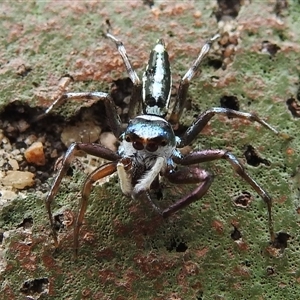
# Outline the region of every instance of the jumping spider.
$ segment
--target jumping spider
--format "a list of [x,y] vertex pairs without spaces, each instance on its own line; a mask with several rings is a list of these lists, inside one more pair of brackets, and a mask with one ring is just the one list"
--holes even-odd
[[[95,181],[117,172],[122,192],[133,199],[141,199],[142,196],[147,198],[154,209],[163,217],[167,217],[203,197],[207,192],[213,180],[212,174],[194,164],[221,159],[226,159],[231,165],[237,174],[243,178],[267,204],[268,218],[271,242],[274,242],[274,234],[271,210],[272,200],[266,191],[253,179],[246,172],[243,166],[233,154],[225,150],[214,149],[195,151],[183,156],[178,149],[190,144],[195,139],[212,117],[216,114],[226,115],[231,118],[245,119],[252,122],[256,121],[277,135],[286,137],[255,114],[217,107],[211,108],[201,113],[194,122],[181,137],[175,135],[171,124],[177,123],[185,106],[190,82],[194,77],[201,63],[208,53],[213,42],[218,39],[220,35],[215,35],[204,44],[196,60],[181,79],[175,103],[172,110],[170,108],[171,74],[168,56],[163,40],[159,40],[151,52],[146,70],[141,81],[130,63],[123,43],[110,33],[105,33],[105,36],[114,42],[124,62],[128,74],[133,83],[133,88],[129,110],[131,119],[125,131],[121,133],[121,122],[110,94],[99,92],[67,93],[58,98],[46,111],[41,117],[48,115],[56,107],[69,99],[91,99],[103,101],[112,131],[119,140],[120,144],[118,151],[114,152],[100,144],[76,142],[70,145],[65,155],[60,169],[46,199],[46,207],[49,217],[56,248],[59,244],[51,209],[51,204],[58,191],[60,184],[77,152],[81,151],[111,161],[102,165],[86,177],[82,190],[82,198],[79,211],[74,229],[74,250],[76,254],[79,246],[79,233],[87,207],[88,199]],[[163,175],[172,183],[179,184],[197,184],[196,188],[188,194],[176,201],[170,206],[162,210],[151,200],[150,191]],[[167,121],[166,119],[169,109],[171,111]],[[186,166],[177,169],[177,165]]]

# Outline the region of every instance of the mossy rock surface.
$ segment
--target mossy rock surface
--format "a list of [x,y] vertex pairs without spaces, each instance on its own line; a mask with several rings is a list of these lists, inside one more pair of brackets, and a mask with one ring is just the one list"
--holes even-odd
[[[300,299],[299,204],[299,144],[299,43],[300,39],[299,24],[300,6],[297,1],[247,1],[226,9],[214,1],[159,2],[152,4],[145,1],[86,2],[83,1],[22,2],[1,2],[0,48],[0,124],[7,142],[1,141],[4,160],[18,148],[22,156],[22,143],[32,134],[45,143],[46,165],[38,167],[29,165],[18,159],[20,169],[29,169],[36,175],[36,186],[19,191],[11,190],[17,197],[13,199],[0,196],[0,224],[4,237],[1,245],[0,270],[0,299],[23,299],[27,296],[36,299],[280,299]],[[212,187],[204,198],[166,220],[160,219],[147,202],[136,202],[123,196],[116,177],[93,191],[80,236],[80,246],[78,260],[73,259],[72,226],[67,226],[59,235],[61,243],[58,251],[54,251],[44,199],[55,175],[54,165],[57,157],[67,150],[59,140],[63,127],[75,123],[87,115],[106,130],[105,111],[95,103],[67,103],[36,125],[30,125],[30,118],[47,108],[64,89],[71,91],[111,91],[113,81],[127,76],[122,62],[114,46],[101,35],[101,26],[107,19],[111,23],[113,33],[122,40],[133,65],[141,76],[150,51],[158,38],[164,38],[169,53],[172,67],[174,90],[196,56],[204,41],[219,31],[223,36],[227,30],[232,40],[216,42],[202,69],[201,75],[194,79],[189,90],[189,106],[182,118],[182,128],[189,126],[201,110],[220,105],[221,98],[233,96],[241,111],[254,112],[280,131],[293,137],[293,141],[286,141],[257,124],[220,116],[214,117],[193,145],[193,149],[227,149],[236,155],[251,176],[272,195],[274,224],[282,249],[270,248],[266,206],[257,194],[234,173],[228,162],[220,161],[204,164],[205,168],[216,175]],[[79,204],[81,187],[86,175],[81,164],[75,162],[63,183],[53,205],[54,214],[65,214],[65,221],[72,223]],[[166,185],[163,191],[166,201],[187,193],[191,187]],[[254,166],[247,164],[244,153],[250,144],[264,163]],[[241,196],[252,198],[250,204],[245,208],[234,205],[234,200]],[[30,126],[22,132],[19,126],[24,119]],[[3,163],[1,171],[5,174],[12,167]]]

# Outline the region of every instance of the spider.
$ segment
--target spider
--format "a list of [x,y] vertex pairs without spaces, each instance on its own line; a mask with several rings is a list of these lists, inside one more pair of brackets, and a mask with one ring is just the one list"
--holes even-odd
[[[250,176],[246,172],[243,166],[235,156],[226,150],[210,149],[191,152],[186,155],[182,155],[179,149],[192,143],[209,121],[215,115],[225,115],[231,118],[238,118],[257,122],[277,135],[287,138],[287,135],[281,133],[255,114],[218,107],[213,107],[201,113],[181,137],[176,136],[171,125],[178,122],[186,102],[189,85],[198,70],[201,63],[208,53],[213,43],[219,38],[218,34],[207,40],[202,47],[198,56],[181,80],[179,86],[176,99],[172,109],[170,108],[171,74],[169,59],[163,40],[159,39],[150,54],[149,61],[141,81],[132,66],[122,42],[107,31],[104,35],[115,44],[124,62],[128,74],[133,84],[133,89],[129,106],[130,120],[128,125],[123,133],[121,129],[121,121],[117,113],[114,102],[109,94],[101,92],[91,92],[65,93],[53,102],[41,117],[48,115],[54,108],[71,99],[92,99],[104,102],[106,112],[112,132],[119,139],[120,145],[118,151],[114,152],[100,144],[76,142],[70,145],[62,161],[62,165],[57,174],[45,201],[46,208],[49,216],[55,247],[58,248],[59,244],[51,209],[51,204],[58,191],[61,182],[78,151],[82,151],[109,161],[99,167],[86,177],[82,190],[82,196],[79,210],[74,227],[74,249],[76,256],[79,248],[79,234],[86,210],[93,183],[105,177],[117,172],[121,189],[126,196],[139,200],[143,197],[149,200],[150,204],[162,217],[166,218],[195,201],[201,199],[207,192],[213,181],[213,175],[195,164],[210,161],[224,159],[228,161],[236,173],[248,183],[266,203],[267,207],[270,238],[273,243],[275,238],[271,211],[272,199],[266,191]],[[176,184],[196,184],[196,188],[186,195],[178,199],[171,205],[164,209],[159,208],[154,202],[150,195],[150,190],[159,183],[161,177],[165,177],[170,182]]]

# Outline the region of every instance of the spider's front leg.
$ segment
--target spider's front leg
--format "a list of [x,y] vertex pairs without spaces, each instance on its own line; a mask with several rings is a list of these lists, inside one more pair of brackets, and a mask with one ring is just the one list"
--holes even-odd
[[[223,150],[204,150],[200,151],[193,152],[182,158],[177,160],[176,162],[182,165],[189,165],[216,160],[223,159],[227,160],[231,165],[236,173],[246,181],[257,193],[264,201],[266,203],[268,212],[268,216],[269,230],[271,242],[274,242],[275,238],[273,224],[271,208],[272,210],[272,199],[268,193],[252,178],[247,174],[243,166],[233,154],[227,151]],[[190,196],[188,194],[187,198]]]
[[66,93],[62,95],[54,101],[50,107],[43,113],[35,118],[32,122],[36,122],[50,114],[54,109],[60,106],[67,101],[74,100],[86,100],[90,99],[98,101],[102,101],[104,102],[106,114],[108,118],[111,129],[115,136],[118,137],[121,133],[121,125],[122,123],[118,114],[114,103],[112,99],[109,94],[101,92],[80,92],[76,93]]
[[181,138],[180,144],[177,146],[180,148],[189,145],[197,136],[203,129],[209,121],[214,115],[225,115],[231,118],[235,118],[244,119],[253,122],[257,122],[274,133],[275,134],[280,136],[285,139],[290,139],[290,136],[284,133],[282,133],[277,130],[269,124],[255,114],[253,113],[242,112],[226,108],[215,107],[207,110],[200,114],[197,119],[187,130]]
[[101,166],[92,172],[86,179],[83,186],[82,191],[82,195],[79,212],[75,223],[74,230],[74,251],[75,257],[77,257],[79,245],[79,234],[80,228],[83,222],[84,216],[87,208],[88,202],[89,197],[93,187],[93,185],[95,182],[116,172],[117,168],[117,165],[118,161],[114,161]]
[[[54,198],[58,191],[61,182],[63,178],[66,174],[69,168],[71,163],[74,159],[76,155],[79,151],[83,151],[88,154],[103,158],[112,161],[116,161],[121,158],[119,155],[109,149],[108,149],[101,145],[92,143],[78,143],[76,142],[71,144],[66,153],[64,157],[62,162],[62,166],[59,170],[57,174],[49,192],[46,198],[45,203],[48,214],[54,240],[55,246],[57,249],[58,245],[58,240],[52,213],[51,208],[51,204]],[[83,189],[83,194],[87,194],[87,189],[85,186]],[[98,169],[92,173],[89,177],[93,179],[93,175]],[[96,177],[100,174],[96,173]],[[84,185],[87,186],[87,184]]]

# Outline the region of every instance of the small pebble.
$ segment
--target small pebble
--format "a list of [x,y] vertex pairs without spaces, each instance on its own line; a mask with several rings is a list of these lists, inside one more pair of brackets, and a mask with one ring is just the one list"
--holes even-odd
[[11,186],[17,189],[24,189],[25,187],[29,187],[34,185],[35,181],[34,180],[34,174],[30,172],[16,171],[7,171],[6,175],[5,177],[1,179],[2,184],[6,186]]
[[40,142],[34,142],[29,148],[25,150],[24,155],[28,163],[30,163],[41,166],[44,165],[45,165],[46,159],[45,161],[45,156],[43,146],[44,145]]
[[18,170],[19,169],[19,165],[17,161],[18,160],[13,159],[9,159],[9,161],[8,161],[13,170]]
[[18,122],[17,126],[20,132],[24,132],[25,131],[30,127],[29,123],[22,119]]
[[100,137],[100,143],[107,148],[108,148],[113,151],[116,151],[117,149],[116,145],[118,140],[117,139],[111,132],[103,132]]
[[37,139],[36,135],[32,135],[34,134],[30,135],[25,139],[25,143],[28,145],[30,145],[37,140]]
[[89,121],[84,121],[86,122],[79,122],[77,123],[73,126],[69,126],[65,127],[61,135],[61,141],[68,147],[74,142],[92,143],[98,140],[102,129],[93,122]]

